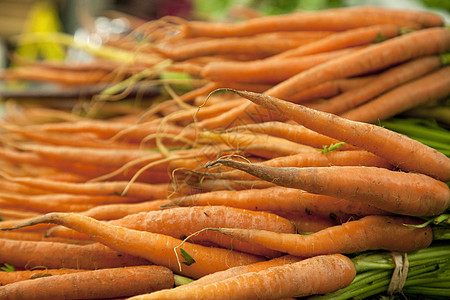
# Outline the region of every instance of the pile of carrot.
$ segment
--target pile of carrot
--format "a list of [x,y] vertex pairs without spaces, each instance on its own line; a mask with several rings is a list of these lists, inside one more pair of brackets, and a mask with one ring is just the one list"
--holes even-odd
[[[0,299],[89,299],[112,298],[151,299],[277,299],[324,295],[359,289],[363,270],[355,254],[386,251],[406,255],[429,249],[448,238],[450,195],[450,157],[410,137],[373,124],[417,106],[433,103],[450,95],[448,56],[450,49],[450,33],[439,16],[426,12],[366,7],[352,7],[256,18],[234,23],[215,23],[166,17],[135,29],[146,38],[138,42],[128,35],[108,46],[100,62],[78,67],[39,62],[4,71],[4,79],[53,81],[80,87],[85,84],[107,84],[86,109],[106,109],[107,117],[85,117],[73,111],[24,102],[7,101],[0,123],[0,219]],[[144,82],[162,87],[162,100],[144,109],[106,100],[120,99]],[[448,269],[449,249],[444,247],[440,261],[427,261]],[[174,80],[164,77],[171,72],[181,72],[191,79]],[[377,293],[393,292],[382,284]],[[389,261],[389,276],[398,281]],[[393,290],[400,294],[404,282]],[[449,294],[448,287],[438,290]]]

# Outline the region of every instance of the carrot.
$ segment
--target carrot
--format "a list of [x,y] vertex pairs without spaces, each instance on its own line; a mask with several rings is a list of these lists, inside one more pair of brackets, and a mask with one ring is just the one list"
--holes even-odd
[[359,201],[389,212],[414,216],[430,216],[440,214],[450,207],[450,189],[445,183],[423,174],[417,173],[408,173],[375,167],[353,166],[294,168],[295,167],[278,168],[245,163],[232,160],[219,159],[211,164],[219,163],[245,171],[261,179],[286,187],[302,189],[312,193],[321,194],[353,201]]
[[243,38],[241,37],[227,37],[195,42],[182,45],[171,45],[164,44],[155,46],[155,51],[163,55],[168,58],[178,61],[189,59],[195,57],[223,54],[236,55],[247,55],[259,58],[270,56],[317,40],[317,38],[296,38],[274,37],[264,34]]
[[55,242],[81,245],[85,245],[93,243],[89,240],[78,240],[61,237],[46,237],[44,233],[39,231],[34,232],[30,231],[0,231],[0,239],[6,239],[24,241],[36,241]]
[[325,254],[342,253],[352,253],[370,250],[377,250],[382,249],[392,251],[406,252],[425,248],[429,246],[432,241],[432,232],[430,227],[416,228],[405,226],[405,224],[420,224],[421,220],[405,217],[377,216],[367,216],[358,220],[327,228],[317,232],[307,235],[274,233],[269,231],[231,228],[224,228],[214,229],[230,237],[236,238],[247,242],[265,246],[265,247],[287,253],[295,256],[308,257]]
[[347,92],[361,86],[366,84],[374,79],[378,75],[368,75],[364,76],[350,78],[338,79],[325,82],[313,87],[300,91],[286,99],[292,102],[297,103],[301,103],[313,100],[319,101],[325,98],[330,98],[339,95],[340,93]]
[[[109,224],[137,230],[146,231],[168,235],[177,238],[182,238],[190,235],[206,227],[224,227],[255,228],[268,230],[278,232],[294,233],[295,229],[289,221],[272,214],[264,212],[257,212],[224,206],[205,206],[201,207],[181,207],[157,211],[143,212],[129,215],[117,220],[110,221]],[[224,237],[219,234],[212,234],[205,232],[191,237],[190,240],[194,242],[210,242],[225,248],[231,248],[240,251],[268,257],[278,256],[279,253],[262,248],[222,238]],[[75,239],[85,239],[86,236],[75,235]],[[167,220],[178,220],[176,223]]]
[[237,36],[249,36],[260,33],[277,31],[320,30],[340,31],[372,25],[379,24],[394,24],[399,26],[417,29],[421,27],[417,21],[412,21],[406,20],[397,15],[395,17],[389,16],[385,16],[375,13],[366,12],[362,15],[355,7],[351,12],[344,9],[338,10],[332,10],[316,12],[306,12],[294,13],[277,16],[268,16],[252,19],[237,23],[215,23],[196,21],[187,21],[172,18],[175,22],[178,21],[180,25],[181,37],[192,37],[201,36],[214,37]]
[[39,214],[38,213],[21,210],[15,209],[0,209],[0,217],[2,221],[8,220],[11,219],[21,219],[26,218],[35,217]]
[[36,267],[55,268],[72,268],[89,269],[108,268],[128,266],[146,265],[150,264],[148,260],[134,256],[115,251],[103,245],[97,243],[85,245],[81,245],[57,242],[35,241],[23,241],[8,239],[0,239],[0,262],[11,264],[17,268],[25,268],[27,269]]
[[232,81],[256,83],[278,83],[312,67],[333,59],[337,58],[356,50],[354,49],[347,49],[343,50],[333,51],[311,55],[307,55],[303,57],[292,57],[276,59],[272,57],[270,59],[256,60],[241,62],[234,61],[212,62],[207,64],[201,71],[201,76],[210,80],[219,81]]
[[303,297],[316,294],[324,294],[329,292],[338,290],[349,285],[355,277],[356,272],[353,264],[349,258],[339,254],[334,255],[318,256],[300,261],[273,267],[256,272],[251,272],[235,276],[221,281],[203,285],[183,286],[172,289],[168,289],[148,294],[133,297],[129,300],[170,299],[273,299],[279,299],[289,297]]
[[[312,147],[293,142],[280,137],[274,137],[269,135],[253,133],[227,132],[229,133],[216,133],[209,131],[206,131],[199,133],[199,138],[227,145],[232,148],[253,154],[264,157],[268,157],[289,155],[299,153],[308,153],[316,151]],[[259,149],[258,145],[265,146],[262,148],[267,150],[265,151],[255,151],[254,148]]]
[[104,82],[108,82],[110,80],[107,76],[111,73],[102,70],[88,71],[57,70],[40,66],[28,66],[26,67],[22,67],[15,69],[9,69],[2,74],[9,80],[20,80],[43,81],[49,81],[59,83],[66,85],[74,85],[78,86]]
[[374,43],[397,36],[400,32],[400,27],[392,24],[383,24],[381,25],[375,25],[352,29],[334,34],[314,42],[289,50],[283,52],[277,55],[272,56],[270,59],[284,57],[282,58],[297,56],[310,55],[340,49],[365,45]]
[[[0,173],[0,175],[10,181],[22,184],[28,187],[41,189],[58,193],[84,194],[93,195],[120,195],[128,184],[128,182],[124,181],[94,182],[79,183],[59,182],[50,180],[27,177],[13,177]],[[167,183],[163,184],[148,184],[136,182],[128,189],[127,196],[144,198],[149,199],[159,199],[164,198],[167,194],[167,190],[168,188]]]
[[63,268],[59,269],[45,269],[23,270],[11,272],[0,272],[0,286],[2,286],[16,282],[24,281],[25,280],[34,279],[46,276],[58,275],[71,273],[82,272],[87,270],[79,269],[68,269]]
[[134,267],[113,268],[94,270],[57,275],[45,276],[31,280],[27,280],[9,284],[0,288],[0,298],[5,299],[72,299],[94,299],[103,298],[126,297],[171,288],[174,284],[174,279],[172,271],[162,266],[132,266]]
[[240,208],[259,211],[290,212],[300,213],[306,215],[319,216],[329,218],[331,215],[333,218],[346,220],[349,216],[362,216],[374,214],[388,214],[386,212],[363,203],[327,196],[309,193],[302,190],[277,186],[263,189],[252,189],[236,191],[215,191],[174,198],[167,204],[162,207],[178,206],[223,205]]
[[110,225],[85,216],[71,213],[50,213],[24,223],[16,227],[2,230],[16,229],[40,223],[51,223],[66,226],[86,234],[92,239],[101,243],[117,251],[144,258],[158,265],[166,266],[175,272],[189,277],[196,278],[235,266],[247,264],[263,260],[261,257],[256,256],[219,248],[206,247],[189,243],[184,243],[183,248],[195,261],[195,263],[184,265],[180,264],[178,259],[182,260],[179,249],[174,249],[182,243],[182,241],[169,236],[142,231],[133,230],[118,226]]
[[183,286],[185,287],[198,286],[216,282],[230,278],[239,275],[251,272],[257,272],[271,267],[284,265],[302,260],[301,258],[293,256],[287,255],[283,255],[283,256],[271,259],[266,261],[258,262],[251,264],[243,266],[234,267],[226,270],[213,273],[202,277]]
[[377,96],[411,80],[422,76],[439,68],[442,63],[439,56],[425,56],[404,63],[398,66],[388,69],[374,79],[369,83],[352,90],[343,93],[329,100],[316,103],[309,103],[305,106],[315,109],[336,114],[340,114],[369,100]]
[[299,123],[310,129],[369,151],[385,159],[394,166],[407,171],[419,172],[433,177],[443,181],[450,181],[450,159],[443,154],[433,149],[405,136],[374,125],[353,121],[330,114],[310,109],[300,105],[297,105],[271,97],[253,93],[248,93],[236,91],[240,96],[248,97],[256,103],[263,106]]
[[291,212],[279,212],[279,211],[275,213],[284,217],[292,222],[295,226],[298,233],[305,234],[316,232],[330,227],[335,226],[347,221],[352,220],[353,216],[351,216],[346,219],[339,220],[331,212],[330,217],[317,216],[311,215],[306,215],[301,213]]
[[349,111],[344,112],[341,116],[348,119],[363,122],[374,123],[388,118],[418,106],[424,105],[433,101],[442,99],[450,95],[450,66],[446,66],[428,75],[426,75],[411,82],[402,85],[364,104]]
[[[254,133],[261,133],[282,138],[301,144],[308,145],[312,147],[320,149],[324,146],[339,143],[340,141],[318,133],[301,125],[285,123],[286,122],[273,121],[267,122],[255,124],[247,124],[242,126],[238,126],[227,129],[226,132],[233,132],[248,131]],[[341,146],[339,150],[353,149],[353,147],[346,144]]]

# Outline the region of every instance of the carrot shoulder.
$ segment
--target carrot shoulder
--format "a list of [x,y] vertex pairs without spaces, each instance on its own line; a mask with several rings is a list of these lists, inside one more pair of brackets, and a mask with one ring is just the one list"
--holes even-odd
[[330,196],[369,204],[385,211],[412,216],[430,216],[442,213],[450,206],[450,190],[445,183],[423,174],[388,170],[383,168],[356,166],[310,167],[298,168],[292,167],[278,168],[246,163],[225,159],[220,159],[213,163],[219,163],[245,171],[261,179],[286,187],[302,189],[312,193]]
[[443,181],[450,181],[450,159],[438,151],[406,136],[375,125],[350,120],[331,114],[311,109],[301,105],[295,104],[273,97],[261,94],[232,90],[237,94],[252,101],[254,103],[262,106],[278,113],[286,118],[291,119],[308,128],[317,132],[348,143],[366,150],[375,154],[385,159],[394,166],[403,170],[422,173]]

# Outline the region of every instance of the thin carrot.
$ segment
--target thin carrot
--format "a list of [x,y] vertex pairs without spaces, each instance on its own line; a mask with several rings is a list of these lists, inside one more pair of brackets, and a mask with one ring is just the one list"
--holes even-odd
[[340,289],[349,285],[355,277],[356,272],[352,261],[348,258],[339,254],[334,255],[318,256],[300,261],[273,267],[256,272],[251,272],[239,275],[220,281],[204,285],[181,286],[173,289],[168,289],[148,294],[133,297],[129,300],[170,299],[220,299],[279,299],[289,297],[303,297],[316,294],[323,294]]
[[35,217],[39,214],[38,213],[15,209],[0,209],[0,216],[2,220],[3,221],[13,219],[19,219]]
[[339,31],[366,26],[378,24],[395,24],[399,26],[417,29],[421,27],[417,22],[403,19],[398,15],[394,17],[371,13],[359,13],[355,7],[351,12],[344,9],[315,12],[305,12],[295,13],[279,16],[268,16],[252,19],[237,23],[215,23],[195,21],[188,22],[181,19],[171,19],[179,22],[181,27],[182,37],[206,36],[213,37],[238,36],[248,36],[264,32],[283,31],[314,30],[324,30]]
[[178,61],[189,59],[195,57],[221,54],[230,55],[249,55],[252,57],[261,58],[273,55],[294,48],[304,45],[317,40],[317,38],[286,38],[282,37],[274,38],[265,34],[255,36],[242,38],[243,37],[228,37],[195,42],[182,45],[170,45],[165,44],[156,46],[154,50],[168,58]]
[[36,241],[23,241],[7,239],[0,239],[0,260],[1,262],[10,264],[18,268],[23,268],[27,269],[36,267],[55,268],[72,268],[89,269],[108,268],[128,266],[146,265],[150,264],[148,260],[134,256],[118,252],[98,243],[83,245],[56,242]]
[[270,59],[291,57],[315,54],[340,49],[365,45],[374,43],[400,35],[400,27],[392,24],[383,24],[381,25],[376,25],[352,29],[334,34],[314,42],[289,50],[283,52],[277,55],[272,56]]
[[331,213],[329,217],[317,216],[304,214],[300,213],[290,212],[276,212],[276,214],[284,217],[289,220],[294,224],[296,228],[298,233],[303,234],[309,234],[315,232],[334,226],[338,225],[353,219],[355,217],[351,216],[345,219],[340,219],[340,220]]
[[306,104],[307,107],[335,114],[341,114],[387,91],[413,79],[421,77],[428,73],[438,69],[442,63],[439,56],[425,56],[404,63],[400,65],[387,70],[372,80],[371,82],[350,91],[345,92],[331,99],[315,103],[314,102]]
[[85,245],[93,243],[92,241],[88,240],[78,240],[61,237],[49,237],[45,236],[45,232],[35,231],[37,232],[29,231],[0,231],[0,239],[6,239],[22,241],[35,241],[56,242],[70,244]]
[[138,266],[118,268],[111,268],[96,270],[86,270],[82,272],[74,272],[63,274],[38,277],[32,280],[26,280],[8,284],[5,286],[0,287],[0,298],[5,299],[70,299],[86,299],[109,298],[132,296],[164,289],[172,288],[174,284],[173,272],[163,266],[152,266]]
[[402,85],[360,106],[348,111],[344,112],[341,116],[348,119],[363,122],[374,123],[388,118],[418,106],[425,105],[434,101],[440,100],[450,95],[450,66],[446,66],[428,75],[426,75],[411,82]]
[[[0,174],[2,176],[8,180],[13,182],[22,184],[29,187],[42,189],[48,191],[63,193],[79,194],[100,195],[120,195],[128,184],[127,181],[92,182],[80,183],[59,182],[50,180],[27,177],[11,177],[4,174]],[[162,184],[148,184],[136,182],[128,189],[127,196],[134,197],[160,199],[167,196],[168,183]]]
[[282,186],[294,188],[303,189],[309,192],[347,199],[353,201],[359,201],[389,212],[414,216],[430,216],[442,213],[450,207],[450,189],[445,183],[423,174],[417,173],[408,173],[375,167],[351,166],[295,168],[294,167],[278,168],[245,163],[232,160],[224,160],[220,159],[216,162],[245,171],[259,178]]
[[339,95],[340,93],[347,92],[355,88],[360,87],[366,84],[374,79],[378,75],[365,75],[367,76],[362,76],[350,78],[338,79],[325,82],[313,87],[300,91],[293,95],[285,99],[295,103],[301,103],[313,100],[319,101],[321,100],[330,98]]
[[[206,227],[224,227],[255,228],[278,232],[294,233],[295,229],[289,221],[276,215],[261,211],[257,212],[224,206],[205,206],[201,207],[182,207],[156,211],[145,212],[129,215],[117,220],[110,221],[109,224],[137,230],[146,231],[168,235],[177,238],[188,236]],[[231,248],[240,251],[268,257],[274,257],[279,255],[279,253],[262,248],[222,238],[224,237],[219,234],[205,232],[191,237],[190,240],[194,242],[210,242],[224,248]],[[74,236],[78,239],[83,239],[83,236]],[[168,222],[168,220],[173,220],[173,222]]]
[[421,224],[421,220],[408,217],[370,216],[364,218],[324,229],[320,231],[307,235],[274,233],[269,231],[240,229],[234,228],[226,228],[214,229],[228,236],[276,250],[297,256],[305,257],[309,257],[317,255],[339,253],[352,253],[370,250],[375,250],[382,249],[392,251],[406,252],[425,248],[429,246],[432,241],[432,232],[430,227],[416,228],[405,226],[405,224]]
[[182,243],[182,241],[169,236],[142,231],[133,230],[118,226],[110,225],[85,216],[69,213],[49,213],[30,221],[16,227],[2,230],[10,230],[33,225],[39,223],[51,223],[66,226],[88,235],[92,239],[97,241],[117,251],[144,258],[158,265],[166,266],[175,272],[189,277],[196,278],[218,271],[224,270],[234,266],[243,265],[263,260],[261,257],[225,249],[210,247],[206,247],[189,243],[184,243],[183,248],[195,261],[195,263],[183,265],[180,263],[183,259],[179,249],[174,249]]
[[407,171],[419,172],[433,177],[443,181],[450,181],[450,159],[438,151],[405,136],[374,125],[353,121],[336,116],[331,114],[318,111],[277,99],[273,97],[266,96],[259,94],[236,91],[240,96],[247,97],[254,102],[277,112],[287,118],[295,121],[312,130],[351,144],[371,152],[385,159],[394,166]]
[[0,272],[0,286],[3,286],[12,283],[32,279],[34,279],[46,276],[58,275],[71,273],[82,272],[86,270],[80,269],[69,269],[65,268],[55,269],[40,269],[38,268],[33,270],[23,270],[11,272]]
[[344,220],[351,216],[362,216],[376,214],[388,214],[387,212],[359,202],[346,200],[341,198],[337,198],[309,193],[302,190],[276,186],[263,189],[252,189],[237,191],[215,191],[174,198],[163,207],[177,206],[222,205],[253,210],[284,212],[292,212],[329,218],[330,216],[338,220]]
[[243,62],[232,61],[214,62],[209,63],[202,69],[201,76],[210,80],[219,81],[232,81],[256,83],[278,83],[289,78],[294,75],[322,63],[342,56],[356,50],[354,49],[346,49],[344,50],[333,51],[311,55],[307,55],[303,57],[294,57],[275,59],[255,60]]

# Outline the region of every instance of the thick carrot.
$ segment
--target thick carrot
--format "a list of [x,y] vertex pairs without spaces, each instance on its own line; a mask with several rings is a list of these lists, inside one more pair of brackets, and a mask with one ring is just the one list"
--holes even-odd
[[333,255],[318,256],[300,261],[273,267],[256,272],[251,272],[235,276],[221,281],[203,285],[182,286],[172,289],[168,289],[148,294],[133,297],[129,300],[170,299],[277,299],[289,297],[303,297],[318,294],[323,294],[340,289],[349,285],[355,277],[356,272],[353,264],[351,260],[345,256],[338,254]]
[[189,277],[196,278],[218,271],[224,270],[234,266],[243,265],[263,260],[261,257],[225,249],[211,247],[207,247],[189,243],[183,243],[183,248],[195,261],[195,263],[182,265],[181,261],[185,261],[177,247],[181,246],[182,241],[165,235],[129,229],[104,223],[91,218],[76,214],[66,213],[49,213],[11,229],[29,226],[39,223],[51,223],[66,226],[86,234],[92,239],[101,243],[115,250],[146,259],[158,265],[166,266],[175,272]]
[[375,167],[353,166],[343,166],[299,168],[291,167],[282,168],[270,167],[228,160],[220,160],[216,162],[243,170],[259,178],[282,186],[306,190],[308,192],[342,198],[353,201],[359,201],[389,212],[414,216],[430,216],[442,213],[450,207],[450,189],[445,183],[423,174],[417,173],[408,173]]
[[400,65],[387,70],[372,80],[371,82],[350,91],[345,92],[333,98],[323,101],[315,103],[314,102],[306,104],[305,105],[311,108],[335,114],[341,114],[387,91],[413,79],[418,78],[428,73],[438,69],[442,64],[439,56],[424,56],[404,63]]
[[0,286],[2,286],[13,283],[31,279],[35,279],[46,276],[59,275],[87,271],[82,269],[73,269],[61,268],[59,269],[43,269],[27,270],[23,270],[11,272],[0,272]]
[[376,214],[387,214],[387,212],[380,210],[369,205],[354,201],[349,201],[341,198],[337,198],[309,193],[302,190],[276,186],[264,189],[252,189],[237,191],[216,191],[191,195],[172,199],[168,204],[162,207],[179,206],[222,205],[253,210],[285,212],[294,212],[306,215],[322,216],[327,218],[331,217],[344,220],[351,216],[362,216]]
[[378,13],[368,13],[360,14],[355,7],[351,12],[344,9],[315,12],[309,12],[294,13],[277,16],[268,16],[252,19],[237,23],[215,23],[195,21],[187,22],[183,20],[178,20],[181,26],[182,36],[187,37],[203,36],[214,37],[237,36],[248,36],[264,32],[285,31],[312,30],[318,31],[323,30],[340,31],[372,25],[379,24],[395,24],[402,27],[417,28],[422,27],[416,22],[403,19],[398,16],[392,17],[383,16]]
[[429,226],[422,228],[413,228],[404,225],[407,224],[419,224],[424,222],[421,220],[408,217],[374,216],[366,216],[364,218],[324,229],[320,231],[307,235],[274,233],[269,231],[240,229],[234,228],[226,228],[214,229],[230,237],[265,246],[269,248],[297,256],[306,257],[325,254],[342,253],[352,253],[370,250],[375,250],[382,249],[392,251],[406,252],[425,248],[429,246],[432,241],[432,232]]
[[330,114],[307,108],[303,106],[294,104],[271,97],[259,94],[236,91],[240,96],[247,97],[254,102],[277,112],[287,118],[295,121],[312,130],[351,144],[371,152],[385,159],[394,166],[407,171],[412,171],[422,173],[444,181],[450,181],[450,159],[438,151],[408,137],[374,125],[353,121]]
[[348,119],[363,122],[373,123],[384,120],[388,118],[418,106],[425,105],[434,101],[440,100],[450,95],[450,66],[446,66],[428,75],[426,75],[411,82],[402,85],[370,101],[351,110],[344,112],[341,116]]
[[[129,215],[117,220],[110,221],[109,224],[137,230],[146,231],[163,234],[182,239],[206,227],[230,227],[263,229],[277,232],[294,233],[295,229],[289,221],[276,215],[261,211],[257,212],[224,206],[199,206],[197,207],[182,207],[156,211],[144,212]],[[192,236],[189,240],[193,242],[210,242],[221,247],[269,257],[274,257],[280,254],[260,247],[253,247],[251,245],[230,240],[229,238],[224,239],[220,234],[208,232],[205,232]],[[87,239],[86,235],[83,235],[74,233],[73,238],[78,239]],[[51,236],[54,236],[54,228],[50,228]]]
[[282,58],[315,54],[340,49],[365,45],[374,43],[400,35],[400,27],[392,24],[383,24],[381,25],[376,25],[352,29],[334,34],[314,42],[289,50],[283,52],[277,55],[272,56],[270,59],[284,57]]
[[289,78],[294,75],[322,63],[342,56],[356,50],[354,49],[346,49],[344,50],[333,51],[311,55],[307,55],[303,57],[294,57],[274,59],[274,58],[262,60],[255,60],[243,62],[232,61],[214,62],[209,63],[202,69],[201,76],[210,80],[219,81],[232,81],[256,83],[278,83]]
[[174,277],[172,272],[166,267],[154,266],[138,266],[118,268],[112,268],[48,276],[38,278],[31,280],[27,280],[9,284],[0,288],[0,299],[13,299],[17,300],[24,299],[89,299],[126,297],[172,288],[174,284]]
[[301,258],[289,255],[285,255],[280,257],[275,258],[265,261],[255,263],[243,266],[234,267],[229,269],[204,276],[196,280],[184,285],[184,287],[203,285],[216,282],[230,278],[239,275],[246,273],[253,272],[257,272],[271,267],[284,265],[302,260]]
[[151,263],[148,260],[134,256],[118,252],[98,243],[83,245],[56,242],[36,241],[23,241],[8,239],[0,239],[0,262],[11,264],[17,268],[23,268],[27,269],[36,267],[55,268],[72,268],[89,269],[108,268],[128,266],[147,265]]

